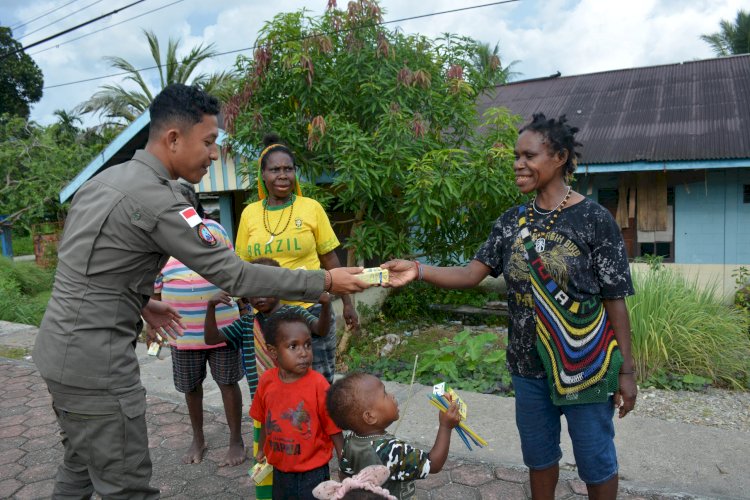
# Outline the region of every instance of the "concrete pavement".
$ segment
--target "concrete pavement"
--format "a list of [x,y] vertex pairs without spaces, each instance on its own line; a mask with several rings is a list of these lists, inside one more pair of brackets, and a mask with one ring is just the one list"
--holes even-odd
[[[750,433],[662,421],[657,419],[632,415],[616,422],[622,498],[750,498]],[[227,445],[228,434],[219,391],[210,379],[205,383],[205,426],[209,450],[203,464],[186,466],[180,463],[180,457],[189,443],[190,428],[183,396],[174,390],[168,349],[163,349],[163,360],[147,356],[143,344],[138,349],[143,382],[148,391],[148,417],[150,446],[154,463],[154,484],[160,487],[164,497],[185,498],[217,497],[222,498],[248,497],[252,492],[245,464],[235,467],[217,467]],[[29,362],[0,360],[0,498],[43,498],[49,496],[54,470],[62,455],[57,426],[50,408],[45,386]],[[514,421],[513,399],[462,391],[462,395],[470,407],[469,424],[490,443],[487,448],[470,452],[455,435],[451,445],[451,458],[446,470],[418,483],[420,499],[458,499],[529,498],[529,493]],[[388,390],[394,393],[400,402],[402,421],[398,428],[398,436],[426,448],[431,446],[437,427],[437,413],[427,402],[428,387],[416,385],[410,399],[408,385],[387,383]],[[585,487],[576,477],[571,448],[564,429],[562,472],[557,498],[583,498]],[[0,322],[0,345],[27,346],[32,345],[36,329]],[[247,445],[251,435],[248,422],[243,424]],[[241,385],[245,397],[244,413],[249,405],[246,385]]]

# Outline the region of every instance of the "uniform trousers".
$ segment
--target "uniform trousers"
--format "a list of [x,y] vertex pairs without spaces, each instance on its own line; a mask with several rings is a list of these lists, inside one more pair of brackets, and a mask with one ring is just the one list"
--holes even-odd
[[60,428],[64,450],[64,460],[58,469],[53,495],[54,499],[89,498],[94,491],[106,499],[159,499],[159,490],[150,486],[152,464],[149,453],[145,411],[146,407],[145,390],[140,383],[130,387],[111,390],[98,390],[67,386],[50,380],[46,380]]

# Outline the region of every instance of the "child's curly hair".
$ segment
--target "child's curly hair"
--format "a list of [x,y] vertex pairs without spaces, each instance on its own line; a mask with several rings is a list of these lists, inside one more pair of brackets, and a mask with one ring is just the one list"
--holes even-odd
[[279,328],[281,324],[297,322],[302,324],[309,329],[309,328],[305,319],[296,309],[285,309],[277,312],[269,316],[269,317],[265,324],[263,331],[265,338],[267,344],[277,347],[279,339]]
[[359,422],[358,417],[362,415],[365,409],[366,402],[363,394],[357,390],[358,382],[369,375],[362,372],[352,372],[333,383],[327,392],[326,405],[329,415],[336,425],[343,430],[352,430],[357,427]]

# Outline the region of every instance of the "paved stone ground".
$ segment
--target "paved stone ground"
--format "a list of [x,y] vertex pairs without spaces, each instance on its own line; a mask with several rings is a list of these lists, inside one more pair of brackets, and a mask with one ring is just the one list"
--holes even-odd
[[[32,364],[0,358],[0,498],[34,499],[50,497],[57,468],[63,455],[59,432],[45,384]],[[252,485],[247,473],[248,463],[233,467],[219,467],[218,463],[225,453],[229,435],[224,415],[211,412],[204,413],[204,427],[209,449],[203,462],[197,465],[183,465],[180,459],[190,440],[190,425],[186,406],[148,396],[147,418],[150,448],[154,469],[152,484],[159,487],[164,498],[254,498]],[[526,470],[471,462],[449,460],[443,471],[418,482],[418,500],[530,499]],[[585,499],[585,485],[563,471],[556,495],[560,499]],[[623,491],[619,498],[630,499],[640,498],[655,500],[692,497],[652,492]],[[243,436],[251,436],[251,425],[243,422]],[[331,470],[338,470],[333,460]]]

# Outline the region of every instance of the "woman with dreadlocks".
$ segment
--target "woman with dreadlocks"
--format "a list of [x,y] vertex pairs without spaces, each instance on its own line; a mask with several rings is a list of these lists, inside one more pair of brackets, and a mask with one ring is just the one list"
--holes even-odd
[[587,485],[589,498],[616,499],[618,484],[618,470],[612,418],[617,407],[621,419],[634,408],[637,393],[631,350],[630,327],[625,297],[634,293],[622,236],[610,212],[572,189],[569,183],[579,156],[575,135],[578,129],[569,125],[565,117],[549,120],[540,112],[521,130],[515,147],[515,184],[523,194],[535,193],[531,201],[511,209],[497,219],[486,242],[480,247],[473,260],[463,267],[435,267],[404,260],[391,261],[381,266],[390,270],[390,286],[401,286],[413,280],[423,280],[443,288],[471,288],[488,276],[503,275],[507,284],[510,319],[507,358],[516,397],[516,421],[521,440],[524,463],[529,467],[532,496],[536,499],[553,499],[559,473],[561,414],[566,418],[579,475]]

